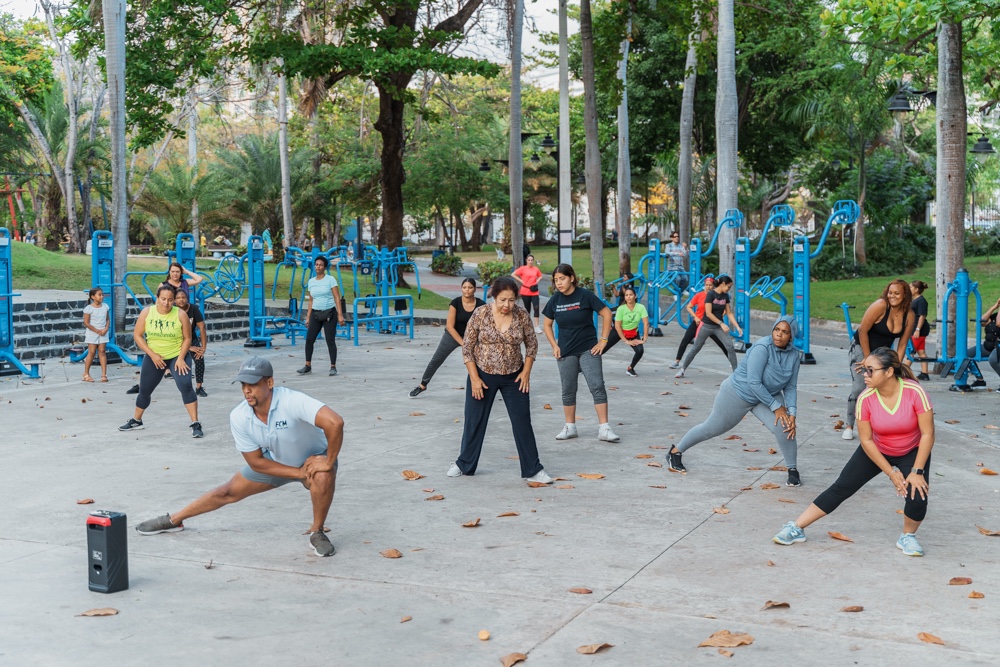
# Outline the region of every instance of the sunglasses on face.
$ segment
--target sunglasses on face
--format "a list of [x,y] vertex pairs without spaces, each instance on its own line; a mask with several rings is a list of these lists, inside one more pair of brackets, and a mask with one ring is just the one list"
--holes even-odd
[[881,370],[884,370],[884,367],[876,368],[867,367],[863,367],[862,372],[861,370],[863,376],[869,376],[867,377],[873,376],[874,373]]

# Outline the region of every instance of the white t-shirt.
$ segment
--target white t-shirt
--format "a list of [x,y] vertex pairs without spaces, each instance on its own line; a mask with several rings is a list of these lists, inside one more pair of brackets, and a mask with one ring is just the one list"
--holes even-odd
[[326,274],[322,280],[315,277],[311,278],[308,282],[308,288],[312,301],[312,310],[328,310],[336,307],[332,293],[332,289],[339,286],[335,278],[331,274]]
[[230,413],[230,425],[236,448],[242,452],[252,452],[259,449],[263,452],[270,452],[270,456],[275,462],[294,467],[300,467],[308,457],[324,453],[327,449],[327,439],[322,430],[315,426],[316,415],[325,404],[301,392],[283,387],[277,387],[273,389],[267,424],[262,423],[255,415],[252,407],[244,400]]
[[[109,307],[107,303],[102,303],[98,308],[89,303],[84,309],[84,315],[90,315],[90,326],[99,330],[104,328],[108,325]],[[90,344],[94,344],[107,343],[110,339],[108,334],[99,335],[90,329],[86,329],[85,334],[85,343]]]

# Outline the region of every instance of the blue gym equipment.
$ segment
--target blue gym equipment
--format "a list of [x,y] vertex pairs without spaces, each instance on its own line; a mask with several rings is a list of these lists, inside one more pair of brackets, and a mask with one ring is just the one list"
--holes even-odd
[[36,379],[41,377],[40,368],[40,363],[30,363],[26,365],[19,360],[14,354],[13,297],[20,295],[12,292],[12,250],[11,243],[12,237],[8,228],[0,226],[0,362],[5,362],[10,364],[28,378]]
[[744,215],[736,209],[728,209],[713,234],[709,247],[703,251],[701,239],[696,237],[691,239],[689,257],[689,289],[696,289],[702,284],[704,277],[701,270],[702,260],[708,257],[714,250],[719,234],[723,228],[739,229],[743,225]]
[[[647,253],[639,261],[637,276],[639,284],[637,288],[637,296],[640,300],[645,292],[647,310],[650,322],[649,337],[663,337],[661,326],[668,324],[671,319],[681,319],[682,293],[676,284],[679,273],[675,271],[668,271],[669,255],[663,252],[660,239],[650,239]],[[665,289],[674,295],[674,302],[661,314],[660,309],[660,292]],[[620,279],[609,284],[610,286],[624,282]]]
[[750,302],[753,297],[758,296],[771,300],[778,305],[782,316],[786,315],[787,299],[780,291],[786,280],[784,276],[762,276],[751,285],[751,260],[759,255],[764,247],[769,233],[772,227],[791,227],[796,217],[794,210],[788,205],[781,204],[773,206],[759,238],[756,249],[750,250],[751,243],[748,237],[737,238],[735,251],[734,302],[734,313],[743,330],[742,337],[738,339],[744,350],[751,346],[750,318]]
[[794,341],[795,346],[802,352],[803,356],[801,363],[811,365],[816,363],[815,357],[810,351],[810,261],[819,256],[828,238],[832,224],[838,224],[844,228],[858,223],[859,209],[857,202],[850,200],[840,200],[835,203],[833,210],[826,223],[815,250],[811,251],[809,239],[804,236],[797,236],[793,242],[793,314],[796,320],[798,335]]

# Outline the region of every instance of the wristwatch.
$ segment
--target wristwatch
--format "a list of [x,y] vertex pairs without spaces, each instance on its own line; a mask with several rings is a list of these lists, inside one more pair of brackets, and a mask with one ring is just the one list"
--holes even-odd
[[911,474],[914,474],[925,475],[925,469],[921,468],[914,468],[911,470]]

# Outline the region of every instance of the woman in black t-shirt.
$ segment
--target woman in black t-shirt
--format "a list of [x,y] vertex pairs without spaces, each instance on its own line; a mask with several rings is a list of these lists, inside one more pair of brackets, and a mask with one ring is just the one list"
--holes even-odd
[[[560,375],[565,426],[555,439],[562,440],[578,437],[576,422],[576,399],[578,375],[582,372],[593,397],[599,423],[599,440],[617,443],[620,439],[608,424],[608,401],[604,382],[601,356],[608,345],[613,319],[611,311],[603,301],[588,290],[578,287],[578,280],[572,265],[560,264],[553,270],[552,279],[555,289],[543,311],[543,331],[553,349]],[[602,318],[601,335],[597,337],[594,322],[594,314]],[[558,342],[554,333],[553,323],[559,326]]]
[[[1000,346],[997,341],[1000,337],[1000,298],[996,303],[982,315],[981,322],[983,328],[982,353],[988,357],[988,362],[995,372],[1000,376]],[[968,348],[967,353],[968,357],[977,357],[978,353],[974,345]]]
[[[930,331],[928,316],[929,309],[927,301],[922,295],[929,285],[925,282],[916,279],[909,284],[912,299],[910,308],[916,320],[914,334],[911,339],[914,358],[926,358],[926,338]],[[919,381],[929,380],[927,361],[921,361],[921,372],[916,376]],[[904,356],[903,364],[910,366],[912,362]]]
[[423,374],[420,384],[409,392],[409,398],[415,398],[425,391],[430,381],[438,369],[451,353],[462,346],[466,328],[474,310],[486,304],[476,296],[476,280],[467,277],[462,283],[462,296],[455,299],[450,303],[448,313],[445,331],[433,356]]
[[737,368],[736,354],[732,342],[732,338],[729,334],[730,328],[723,320],[723,316],[728,316],[729,321],[741,336],[743,332],[733,313],[729,293],[733,285],[733,279],[727,275],[720,275],[717,279],[715,288],[707,291],[704,303],[705,307],[704,316],[692,346],[688,351],[682,362],[680,370],[675,374],[675,378],[683,378],[686,370],[710,336],[723,343],[733,371]]

